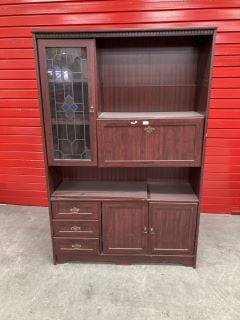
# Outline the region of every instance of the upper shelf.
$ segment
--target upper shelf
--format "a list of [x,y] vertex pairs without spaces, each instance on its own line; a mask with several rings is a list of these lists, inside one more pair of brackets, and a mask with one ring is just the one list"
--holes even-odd
[[137,119],[141,120],[150,119],[179,119],[179,118],[183,119],[204,118],[204,115],[198,112],[192,111],[181,111],[179,112],[103,112],[98,115],[98,119],[109,119],[113,120],[117,119],[121,120],[130,119]]

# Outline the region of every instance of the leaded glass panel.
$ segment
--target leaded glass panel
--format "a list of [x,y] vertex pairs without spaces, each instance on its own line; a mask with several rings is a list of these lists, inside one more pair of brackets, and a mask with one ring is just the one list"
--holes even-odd
[[46,48],[47,57],[49,94],[50,107],[51,111],[52,127],[54,154],[54,158],[61,159],[91,159],[90,133],[89,120],[88,84],[87,56],[87,52],[86,48]]

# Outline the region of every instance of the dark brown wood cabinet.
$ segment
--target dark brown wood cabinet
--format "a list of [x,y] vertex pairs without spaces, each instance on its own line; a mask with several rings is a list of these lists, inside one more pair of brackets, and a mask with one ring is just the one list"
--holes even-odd
[[215,38],[215,28],[190,29],[144,30],[76,31],[70,33],[58,32],[35,32],[36,56],[38,63],[39,86],[42,106],[41,113],[45,150],[46,169],[48,180],[49,203],[54,263],[80,261],[126,263],[148,262],[157,263],[176,263],[192,266],[196,265],[199,213],[204,161],[204,153],[207,128],[209,92],[211,79],[212,61]]

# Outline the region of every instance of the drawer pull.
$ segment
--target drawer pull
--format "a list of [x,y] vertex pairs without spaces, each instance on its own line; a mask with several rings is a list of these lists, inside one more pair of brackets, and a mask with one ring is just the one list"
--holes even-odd
[[143,233],[146,234],[148,233],[148,230],[146,226],[144,226]]
[[80,209],[76,207],[72,207],[70,210],[71,213],[79,213]]
[[81,231],[81,227],[79,226],[72,226],[71,229],[71,231]]
[[82,245],[80,244],[73,244],[70,246],[74,249],[78,250],[82,248]]
[[154,128],[150,126],[146,127],[144,129],[145,133],[146,131],[149,135],[150,134],[155,131],[155,128]]

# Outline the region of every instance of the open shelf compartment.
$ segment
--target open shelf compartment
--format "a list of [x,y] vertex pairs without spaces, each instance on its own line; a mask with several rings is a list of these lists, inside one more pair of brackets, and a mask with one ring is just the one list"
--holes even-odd
[[157,181],[153,182],[132,182],[110,181],[78,181],[63,181],[53,193],[51,197],[52,200],[80,199],[89,200],[145,200],[163,202],[198,202],[198,198],[191,186],[189,182],[161,182]]

